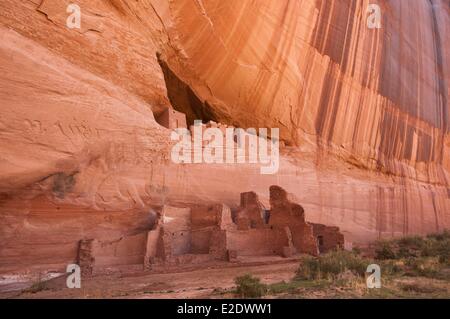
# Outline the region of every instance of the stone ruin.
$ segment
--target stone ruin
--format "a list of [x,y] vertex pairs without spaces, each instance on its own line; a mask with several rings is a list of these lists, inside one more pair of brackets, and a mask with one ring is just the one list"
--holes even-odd
[[[190,125],[189,128],[187,124],[186,114],[178,111],[172,108],[168,108],[159,115],[155,117],[155,120],[162,126],[171,130],[179,128],[184,128],[188,129],[191,134],[192,140],[194,137],[194,125]],[[211,120],[206,123],[201,123],[202,130],[210,128],[216,128],[220,130],[225,137],[227,127],[228,128],[235,129],[235,126],[219,123]],[[208,146],[209,141],[203,141],[202,147]],[[285,145],[284,141],[279,140],[280,147],[284,147]],[[237,138],[235,135],[235,143],[237,143]],[[250,135],[246,132],[243,132],[243,134]]]
[[159,124],[169,129],[184,128],[188,127],[187,126],[186,119],[186,115],[171,108],[168,108],[162,113],[154,119],[159,123]]
[[304,210],[300,205],[289,200],[287,191],[278,186],[270,186],[270,210],[266,210],[259,201],[256,192],[241,193],[239,209],[232,211],[227,205],[221,204],[206,206],[199,205],[181,208],[164,205],[157,222],[151,231],[107,242],[94,239],[80,241],[79,250],[79,263],[84,274],[92,274],[93,270],[116,266],[135,265],[149,269],[158,266],[199,264],[214,261],[238,261],[239,257],[274,256],[290,257],[302,254],[309,254],[315,256],[328,251],[344,247],[344,236],[340,233],[339,228],[306,222]]

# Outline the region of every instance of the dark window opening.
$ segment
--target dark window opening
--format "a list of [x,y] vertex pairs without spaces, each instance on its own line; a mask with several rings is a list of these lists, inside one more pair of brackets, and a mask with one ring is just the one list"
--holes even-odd
[[319,236],[317,237],[318,243],[319,246],[323,246],[324,245],[324,241],[323,236]]
[[263,219],[265,224],[268,224],[270,219],[270,210],[264,209],[263,208],[262,213]]

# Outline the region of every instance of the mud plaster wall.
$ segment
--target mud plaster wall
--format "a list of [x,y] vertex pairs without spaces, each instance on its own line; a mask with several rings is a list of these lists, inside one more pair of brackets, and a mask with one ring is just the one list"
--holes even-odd
[[191,215],[192,236],[191,239],[191,252],[195,254],[203,254],[211,253],[216,258],[224,258],[226,251],[226,233],[220,230],[231,230],[236,229],[236,225],[232,221],[230,208],[228,206],[221,204],[210,206],[199,206],[192,208]]
[[237,251],[239,255],[249,256],[264,255],[272,255],[276,254],[281,255],[283,248],[289,244],[287,235],[284,229],[272,229],[269,228],[265,229],[251,229],[244,231],[227,231],[227,249]]
[[316,240],[313,235],[313,229],[312,225],[304,223],[306,224],[301,224],[289,227],[292,235],[292,241],[295,248],[298,253],[305,253],[314,255],[318,255],[318,249]]
[[230,208],[226,205],[222,204],[216,204],[218,205],[206,206],[198,206],[192,207],[191,212],[191,225],[193,230],[208,227],[220,227],[221,229],[236,228],[232,220]]
[[138,264],[142,264],[144,260],[145,252],[147,241],[147,233],[143,233],[134,236],[126,237],[117,240],[107,241],[93,240],[92,253],[95,260],[95,267],[108,266],[131,265]]
[[170,255],[175,256],[191,253],[191,212],[190,208],[179,208],[167,206],[164,206],[163,211],[163,216],[164,232],[163,237],[165,253],[166,256]]
[[224,230],[216,230],[218,231],[213,231],[211,235],[211,241],[210,250],[209,252],[212,257],[218,260],[225,260],[227,257],[227,242],[228,232]]
[[209,207],[203,206],[196,206],[191,209],[191,225],[193,230],[199,229],[207,227],[212,227],[217,225],[221,214],[221,209],[222,205],[214,205]]
[[320,224],[312,224],[313,228],[313,232],[314,236],[317,241],[320,252],[326,252],[330,250],[336,249],[338,247],[344,247],[345,242],[343,234],[339,232],[339,227],[330,227]]
[[149,231],[147,235],[146,252],[145,261],[146,263],[150,262],[150,259],[163,255],[161,238],[160,237],[161,233],[161,229],[162,228],[158,227],[154,230]]
[[180,112],[176,111],[172,109],[168,109],[155,119],[161,125],[169,129],[183,128],[187,128],[186,119],[186,115]]
[[191,236],[191,253],[196,254],[208,254],[210,250],[211,240],[211,238],[213,230],[211,229],[205,229],[201,230],[198,230],[192,231]]
[[164,235],[166,241],[169,240],[171,244],[171,255],[176,256],[190,253],[191,251],[191,232],[189,231],[178,231],[180,232],[167,233]]

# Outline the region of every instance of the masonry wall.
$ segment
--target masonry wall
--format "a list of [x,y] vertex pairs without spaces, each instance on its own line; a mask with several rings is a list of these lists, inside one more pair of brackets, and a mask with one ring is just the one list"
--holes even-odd
[[283,255],[283,247],[290,245],[289,244],[288,238],[284,229],[275,229],[266,228],[262,229],[251,229],[244,231],[236,230],[227,232],[227,249],[237,251],[238,255],[247,256],[270,255]]
[[212,232],[211,237],[210,248],[209,253],[211,257],[217,260],[226,260],[227,258],[227,251],[228,253],[227,242],[228,232],[224,230],[216,230]]
[[165,257],[173,256],[177,256],[190,253],[191,249],[191,212],[190,208],[180,208],[168,206],[164,206],[162,214],[163,222],[163,241]]
[[156,120],[159,124],[169,129],[183,128],[187,128],[186,118],[185,114],[172,109],[167,109],[167,110],[157,117]]
[[155,262],[158,257],[161,261],[164,257],[164,252],[162,238],[161,236],[162,232],[161,228],[158,224],[155,229],[148,232],[147,237],[146,247],[145,254],[144,265],[147,269],[150,265],[150,264]]
[[219,214],[220,214],[222,205],[214,205],[212,206],[195,206],[191,208],[191,225],[193,230],[208,227],[218,226]]
[[344,239],[344,235],[340,232],[338,227],[327,226],[320,224],[312,224],[313,228],[313,232],[314,236],[317,241],[320,253],[322,253],[339,248],[344,248],[345,243]]
[[95,241],[94,246],[95,266],[113,266],[126,265],[143,264],[144,260],[146,244],[147,244],[147,233],[143,233],[135,236],[125,237],[117,241],[108,242],[102,241]]
[[224,259],[226,255],[226,247],[225,230],[231,230],[236,229],[236,225],[232,222],[230,209],[228,206],[221,204],[209,206],[200,206],[192,207],[191,212],[191,226],[192,230],[191,245],[191,253],[198,254],[211,253],[215,259]]
[[191,253],[196,254],[208,254],[210,250],[211,240],[211,238],[213,230],[211,229],[200,229],[198,230],[192,231],[191,242]]
[[316,240],[313,234],[313,229],[312,225],[306,223],[304,224],[300,224],[289,227],[292,235],[292,241],[297,253],[311,254],[315,256],[319,253]]

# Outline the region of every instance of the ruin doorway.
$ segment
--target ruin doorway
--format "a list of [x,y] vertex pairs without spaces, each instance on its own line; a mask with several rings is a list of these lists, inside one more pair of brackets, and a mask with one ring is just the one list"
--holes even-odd
[[319,253],[323,253],[324,251],[324,237],[322,236],[317,236],[317,245],[319,249]]

